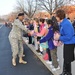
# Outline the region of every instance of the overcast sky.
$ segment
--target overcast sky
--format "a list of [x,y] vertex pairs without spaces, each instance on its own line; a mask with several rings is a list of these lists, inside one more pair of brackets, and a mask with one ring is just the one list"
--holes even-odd
[[[8,14],[14,10],[12,9],[14,9],[17,2],[16,1],[18,0],[0,0],[0,16]],[[72,2],[73,5],[75,2]]]
[[16,4],[16,0],[0,0],[0,15],[5,15],[11,12],[11,10],[12,12]]

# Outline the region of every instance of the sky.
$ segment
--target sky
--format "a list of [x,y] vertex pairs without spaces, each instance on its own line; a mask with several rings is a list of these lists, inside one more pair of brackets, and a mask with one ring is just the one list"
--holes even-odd
[[0,16],[9,14],[11,12],[14,10],[16,4],[16,0],[0,0]]

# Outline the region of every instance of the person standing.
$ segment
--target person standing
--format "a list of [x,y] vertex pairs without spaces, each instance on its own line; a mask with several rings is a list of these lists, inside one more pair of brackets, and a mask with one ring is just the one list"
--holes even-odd
[[[33,31],[34,30],[33,21],[34,20],[30,20],[29,25],[29,30]],[[29,44],[32,44],[32,37],[33,36],[29,35]]]
[[64,10],[59,9],[59,10],[56,11],[56,18],[59,23],[60,23],[59,28],[60,26],[60,36],[58,33],[55,37],[55,39],[58,40],[62,41],[64,43],[63,54],[64,62],[63,66],[63,70],[62,74],[59,75],[72,75],[71,70],[71,62],[74,61],[74,52],[75,40],[74,29],[70,21],[66,18],[66,14],[65,14]]
[[49,31],[48,31],[47,35],[42,38],[38,43],[38,44],[48,41],[48,45],[50,52],[52,61],[52,65],[49,66],[52,68],[52,71],[55,71],[60,69],[57,59],[57,49],[55,45],[54,47],[53,40],[54,32],[53,23],[51,19],[50,18],[47,22]]
[[16,59],[18,54],[19,58],[19,63],[26,64],[27,62],[22,59],[23,55],[23,44],[22,39],[23,41],[22,36],[22,30],[23,30],[28,33],[31,32],[26,28],[25,28],[22,22],[24,18],[24,13],[19,13],[18,15],[18,19],[14,19],[16,20],[14,21],[12,29],[9,35],[9,40],[11,45],[12,53],[12,65],[15,66],[16,66]]

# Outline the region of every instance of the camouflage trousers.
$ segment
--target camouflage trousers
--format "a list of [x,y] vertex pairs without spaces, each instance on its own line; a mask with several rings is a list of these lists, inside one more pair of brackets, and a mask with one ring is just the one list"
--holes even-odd
[[23,56],[23,44],[22,40],[20,40],[13,38],[9,37],[9,39],[12,51],[12,56],[13,58],[17,58],[17,54],[20,58],[21,57]]

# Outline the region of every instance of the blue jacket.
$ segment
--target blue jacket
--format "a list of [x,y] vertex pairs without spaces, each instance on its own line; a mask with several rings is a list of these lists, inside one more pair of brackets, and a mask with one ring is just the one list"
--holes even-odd
[[52,41],[54,33],[53,30],[53,29],[52,25],[49,29],[48,34],[44,37],[42,37],[44,38],[40,40],[40,44],[41,43],[48,41],[48,45],[50,50],[53,50],[55,47],[53,43],[53,39]]
[[61,35],[59,39],[60,40],[65,44],[75,44],[75,38],[74,33],[74,29],[71,23],[68,19],[65,18],[60,24],[60,35]]

